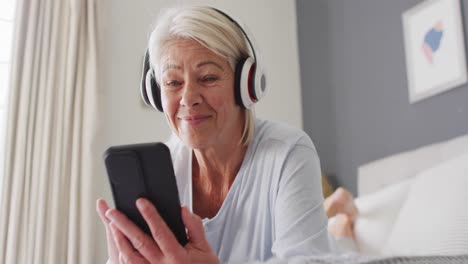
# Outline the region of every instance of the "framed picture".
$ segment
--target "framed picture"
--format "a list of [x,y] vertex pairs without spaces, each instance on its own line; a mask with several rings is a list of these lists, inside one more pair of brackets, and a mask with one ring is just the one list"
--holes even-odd
[[463,24],[461,15],[460,0],[427,0],[403,13],[402,17],[409,93],[409,102],[413,103],[448,90],[461,85],[467,82],[467,69],[465,51]]

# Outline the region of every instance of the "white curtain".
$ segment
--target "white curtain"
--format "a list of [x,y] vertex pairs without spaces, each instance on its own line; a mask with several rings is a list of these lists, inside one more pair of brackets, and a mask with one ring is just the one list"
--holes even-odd
[[99,232],[94,208],[95,194],[93,181],[99,156],[93,148],[96,142],[97,124],[96,116],[97,106],[97,68],[96,13],[94,0],[18,0],[16,28],[12,60],[11,90],[9,100],[4,179],[0,212],[0,263],[94,263],[96,241],[94,234]]

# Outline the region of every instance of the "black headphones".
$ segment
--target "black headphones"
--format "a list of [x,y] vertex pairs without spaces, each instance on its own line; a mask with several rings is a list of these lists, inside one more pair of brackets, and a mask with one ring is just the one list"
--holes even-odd
[[[245,109],[249,109],[265,95],[266,85],[265,75],[261,66],[258,60],[252,43],[245,31],[236,21],[225,13],[215,8],[211,8],[227,18],[232,22],[241,30],[248,42],[251,50],[253,54],[253,58],[250,56],[240,59],[236,65],[234,75],[234,90],[236,103]],[[141,83],[141,94],[145,104],[163,112],[160,87],[156,81],[154,71],[151,67],[149,59],[149,53],[147,48],[145,55]]]

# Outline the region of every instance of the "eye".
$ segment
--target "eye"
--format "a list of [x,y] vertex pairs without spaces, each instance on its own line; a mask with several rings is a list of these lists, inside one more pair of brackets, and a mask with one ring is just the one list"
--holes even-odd
[[204,76],[201,80],[202,82],[207,83],[209,84],[214,82],[218,80],[219,78],[217,76],[211,75],[206,75],[208,76]]
[[165,82],[164,86],[168,88],[174,88],[179,87],[182,83],[176,80],[173,80]]

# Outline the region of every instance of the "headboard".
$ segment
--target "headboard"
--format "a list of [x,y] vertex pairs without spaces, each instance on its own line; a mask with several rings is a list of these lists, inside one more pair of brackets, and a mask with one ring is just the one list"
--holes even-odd
[[363,165],[358,168],[358,196],[374,192],[394,183],[414,176],[419,172],[432,166],[468,151],[468,134],[450,140],[436,143],[413,150],[389,156]]

